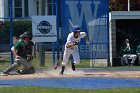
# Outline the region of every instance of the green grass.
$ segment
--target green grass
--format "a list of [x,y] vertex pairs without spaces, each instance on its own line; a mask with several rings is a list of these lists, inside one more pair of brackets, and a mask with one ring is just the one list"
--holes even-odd
[[91,68],[90,65],[90,60],[80,60],[80,64],[77,65],[77,67],[82,68]]
[[[48,69],[53,67],[52,60],[52,55],[50,54],[46,54],[45,59],[45,66],[40,66],[39,61],[39,60],[38,56],[31,61],[33,62],[31,62],[35,68],[47,68]],[[80,64],[76,65],[77,68],[93,68],[106,69],[103,67],[90,67],[90,60],[80,60]],[[5,57],[3,61],[0,57],[0,70],[2,70],[6,68],[10,65],[10,58],[9,57]],[[117,69],[115,70],[120,69],[127,69],[140,68],[140,66],[135,66],[131,67],[125,66],[119,66],[117,67],[108,67],[108,69],[112,70]],[[69,67],[71,65],[69,61],[68,63]],[[62,61],[63,60],[60,60],[60,64]]]
[[9,66],[10,62],[9,56],[8,58],[7,56],[3,58],[1,56],[0,59],[0,70],[1,70]]
[[124,88],[110,89],[104,89],[92,90],[78,89],[70,89],[56,88],[47,88],[37,87],[33,87],[27,86],[29,87],[6,87],[0,88],[0,93],[140,93],[140,88]]
[[[31,62],[34,67],[37,68],[51,68],[53,66],[52,63],[52,59],[51,55],[47,55],[45,58],[45,66],[40,66],[39,59],[38,57],[34,58]],[[10,65],[10,58],[8,57],[2,57],[4,58],[0,58],[0,70],[2,70],[6,68]]]

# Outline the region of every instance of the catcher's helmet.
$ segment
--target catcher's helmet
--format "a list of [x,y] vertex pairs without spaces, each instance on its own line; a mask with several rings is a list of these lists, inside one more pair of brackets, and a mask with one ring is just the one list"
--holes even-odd
[[81,29],[79,25],[74,25],[73,28],[73,32],[80,32]]
[[32,37],[32,33],[30,32],[24,32],[20,37],[23,39],[25,39],[27,36],[31,41]]

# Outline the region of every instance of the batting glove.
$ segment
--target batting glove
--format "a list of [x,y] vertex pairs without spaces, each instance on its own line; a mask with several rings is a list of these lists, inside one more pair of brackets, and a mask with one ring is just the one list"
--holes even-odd
[[80,43],[75,41],[74,44],[74,45],[78,45]]

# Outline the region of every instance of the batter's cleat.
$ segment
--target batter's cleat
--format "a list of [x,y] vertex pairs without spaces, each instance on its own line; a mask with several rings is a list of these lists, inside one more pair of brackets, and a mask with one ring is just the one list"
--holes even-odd
[[65,68],[65,66],[62,66],[62,70],[61,70],[60,74],[63,75]]
[[62,72],[61,70],[60,75],[63,75],[63,71]]
[[72,70],[75,71],[75,63],[72,63]]

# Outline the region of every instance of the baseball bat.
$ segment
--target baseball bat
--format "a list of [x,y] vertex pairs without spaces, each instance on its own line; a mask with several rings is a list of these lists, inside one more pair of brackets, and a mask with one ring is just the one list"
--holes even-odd
[[69,18],[69,22],[72,28],[74,26],[71,20]]
[[73,24],[71,20],[69,18],[69,22],[70,26],[69,29],[71,33],[73,30],[74,25]]
[[54,67],[55,71],[60,64],[60,61],[58,62],[57,63]]

